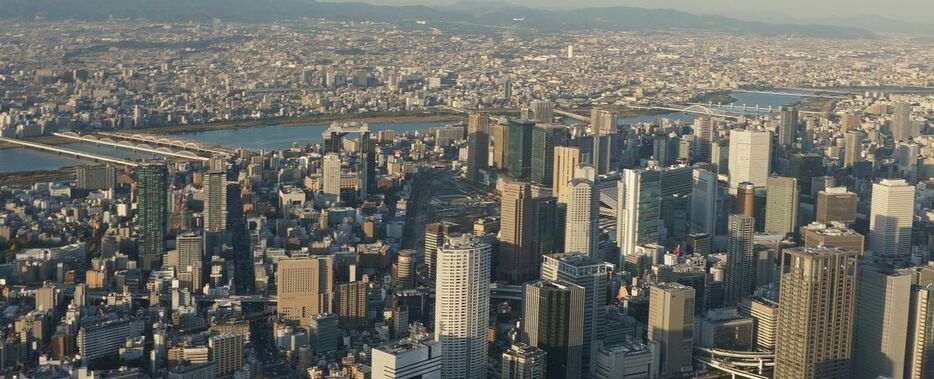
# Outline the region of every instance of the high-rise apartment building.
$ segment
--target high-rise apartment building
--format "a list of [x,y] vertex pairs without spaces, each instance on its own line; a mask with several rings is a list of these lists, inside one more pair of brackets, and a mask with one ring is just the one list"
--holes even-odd
[[139,255],[141,259],[140,267],[146,272],[160,267],[165,245],[165,238],[168,219],[167,171],[165,164],[161,163],[146,163],[136,168],[138,213],[138,231],[140,243]]
[[577,167],[575,178],[568,183],[570,194],[567,204],[564,244],[564,251],[579,253],[593,257],[597,253],[599,233],[598,223],[599,219],[599,196],[595,183],[595,169],[590,164],[582,164]]
[[731,214],[739,214],[754,218],[756,214],[755,199],[755,191],[756,187],[751,183],[747,182],[737,184],[736,191],[733,201]]
[[798,128],[798,111],[796,106],[785,106],[781,108],[780,118],[780,122],[777,133],[778,133],[778,144],[785,147],[791,146],[797,142]]
[[523,295],[522,342],[538,348],[547,353],[547,378],[580,378],[583,373],[581,369],[584,332],[585,289],[579,285],[558,281],[541,280],[524,284]]
[[436,281],[435,320],[434,330],[435,340],[440,342],[443,351],[442,360],[442,378],[485,378],[487,374],[487,345],[486,336],[489,317],[490,298],[491,246],[470,234],[466,234],[449,240],[438,252],[438,277]]
[[860,130],[851,130],[846,132],[844,139],[844,167],[850,167],[857,161],[862,160],[862,152],[863,154],[862,142],[865,137],[864,133]]
[[547,256],[544,258],[541,269],[541,279],[556,282],[560,281],[579,286],[584,288],[583,327],[583,346],[581,354],[581,369],[584,374],[590,372],[590,358],[594,342],[604,336],[604,324],[608,275],[614,265],[582,255],[566,253]]
[[341,201],[340,197],[341,193],[341,180],[342,172],[341,167],[342,163],[339,153],[332,152],[324,155],[322,165],[322,190],[323,202],[337,202]]
[[204,175],[204,190],[206,194],[204,202],[204,207],[203,218],[205,230],[214,231],[227,230],[228,209],[226,172],[222,171],[210,171]]
[[555,148],[566,144],[569,137],[567,126],[560,124],[556,124],[547,123],[543,124],[536,124],[533,128],[532,132],[531,153],[531,182],[546,188],[553,187],[555,155]]
[[279,259],[276,273],[277,287],[277,311],[280,317],[297,322],[302,326],[308,326],[313,315],[331,312],[334,288],[333,273],[333,258],[329,256],[313,256],[309,257]]
[[559,203],[567,205],[570,194],[570,190],[568,184],[574,177],[576,168],[581,162],[581,153],[578,147],[557,146],[554,150],[554,158],[552,179],[553,183],[552,190],[552,195],[557,197]]
[[782,253],[781,266],[783,270],[780,282],[779,317],[776,352],[775,378],[850,378],[855,303],[858,272],[857,267],[858,253],[827,247],[785,249]]
[[888,264],[896,266],[903,266],[909,263],[911,255],[911,240],[915,195],[915,187],[900,179],[882,179],[879,183],[875,183],[872,187],[868,242],[868,250],[872,251],[874,256],[881,258]]
[[117,172],[115,167],[108,165],[78,165],[76,168],[76,188],[86,190],[97,190],[114,188],[116,185]]
[[239,333],[226,333],[212,336],[208,340],[211,361],[214,363],[215,373],[215,377],[227,377],[231,376],[243,367],[244,343],[245,343],[244,336]]
[[441,222],[425,224],[424,255],[425,264],[428,278],[434,280],[437,272],[437,260],[436,256],[438,248],[442,246],[452,235],[460,229],[458,224],[446,221]]
[[530,184],[523,182],[513,182],[505,184],[501,198],[501,224],[499,236],[500,245],[497,278],[516,283],[532,279],[538,266],[538,260],[533,253],[533,201]]
[[536,347],[521,343],[517,343],[512,345],[502,356],[502,379],[542,379],[546,377],[546,368],[547,354],[542,350]]
[[655,346],[655,350],[658,354],[659,367],[658,372],[661,377],[679,377],[693,370],[693,338],[695,290],[691,287],[675,283],[660,283],[651,287],[649,298],[648,343]]
[[787,234],[793,234],[797,232],[799,199],[799,191],[797,179],[788,177],[770,176],[767,180],[766,214],[765,227],[765,232],[774,232]]
[[916,136],[913,132],[913,126],[910,118],[911,110],[911,104],[900,102],[894,105],[894,112],[891,127],[891,131],[893,138],[896,142],[901,141],[906,141],[910,138]]
[[348,283],[341,283],[336,286],[336,302],[335,306],[339,324],[343,329],[356,330],[367,327],[368,293],[369,287],[369,283],[366,276],[361,280]]
[[727,267],[725,289],[725,299],[728,304],[735,304],[743,297],[752,292],[753,274],[753,239],[755,228],[755,219],[744,215],[729,215],[728,228]]
[[728,166],[729,164],[729,183],[731,189],[735,189],[740,183],[749,182],[758,187],[765,186],[770,173],[771,149],[771,133],[764,130],[746,130],[734,129],[730,133]]

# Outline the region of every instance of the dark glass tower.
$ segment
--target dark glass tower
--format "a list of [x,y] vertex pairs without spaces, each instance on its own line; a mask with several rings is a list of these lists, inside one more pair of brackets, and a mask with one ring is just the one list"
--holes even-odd
[[167,170],[165,164],[161,163],[147,163],[140,166],[136,169],[137,183],[138,223],[138,234],[141,247],[140,252],[140,268],[147,272],[161,267],[161,259],[163,255],[167,221]]
[[580,378],[583,372],[582,359],[584,336],[583,322],[584,296],[585,288],[569,283],[543,280],[530,282],[524,285],[523,300],[522,341],[547,352],[546,378]]
[[512,120],[508,126],[508,160],[507,169],[510,176],[517,179],[525,179],[529,178],[531,171],[531,159],[532,133],[534,122],[528,121],[524,121]]
[[539,124],[534,127],[532,132],[531,171],[531,181],[536,184],[545,187],[551,187],[553,183],[554,153],[555,146],[564,146],[567,142],[569,135],[567,128],[563,125],[557,124]]

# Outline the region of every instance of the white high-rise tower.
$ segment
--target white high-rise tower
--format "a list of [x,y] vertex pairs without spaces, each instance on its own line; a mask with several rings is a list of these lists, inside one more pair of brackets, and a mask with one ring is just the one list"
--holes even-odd
[[911,256],[911,240],[914,204],[915,200],[915,187],[900,179],[884,179],[877,183],[873,184],[871,200],[869,240],[868,247],[872,252],[874,256],[879,257],[888,263],[897,266],[903,266],[909,263]]

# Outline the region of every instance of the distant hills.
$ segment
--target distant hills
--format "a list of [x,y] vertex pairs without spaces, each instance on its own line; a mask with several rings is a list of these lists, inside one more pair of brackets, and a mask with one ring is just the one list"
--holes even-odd
[[414,6],[385,6],[362,3],[333,3],[310,0],[4,0],[0,10],[0,18],[33,19],[40,15],[49,20],[77,19],[82,20],[104,20],[109,18],[132,19],[145,19],[158,22],[202,21],[217,18],[228,21],[251,22],[264,22],[305,17],[344,21],[369,21],[402,23],[426,20],[431,27],[482,30],[487,27],[555,32],[599,29],[611,31],[641,30],[688,29],[746,34],[812,36],[834,38],[870,38],[876,35],[866,29],[840,25],[802,24],[777,24],[741,20],[720,16],[697,15],[673,10],[624,7],[583,8],[563,11],[535,9],[493,1],[470,1],[442,7]]

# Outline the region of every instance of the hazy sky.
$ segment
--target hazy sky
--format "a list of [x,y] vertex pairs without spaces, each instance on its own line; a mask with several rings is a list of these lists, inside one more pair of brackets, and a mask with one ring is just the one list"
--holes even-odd
[[[573,0],[508,0],[509,3],[540,8],[558,8],[623,5],[650,8],[668,8],[702,14],[717,14],[764,21],[785,22],[792,20],[801,20],[840,16],[880,15],[895,19],[934,24],[934,0]],[[322,0],[326,1],[360,1],[374,4],[403,5],[421,4],[428,5],[451,4],[457,0]]]

